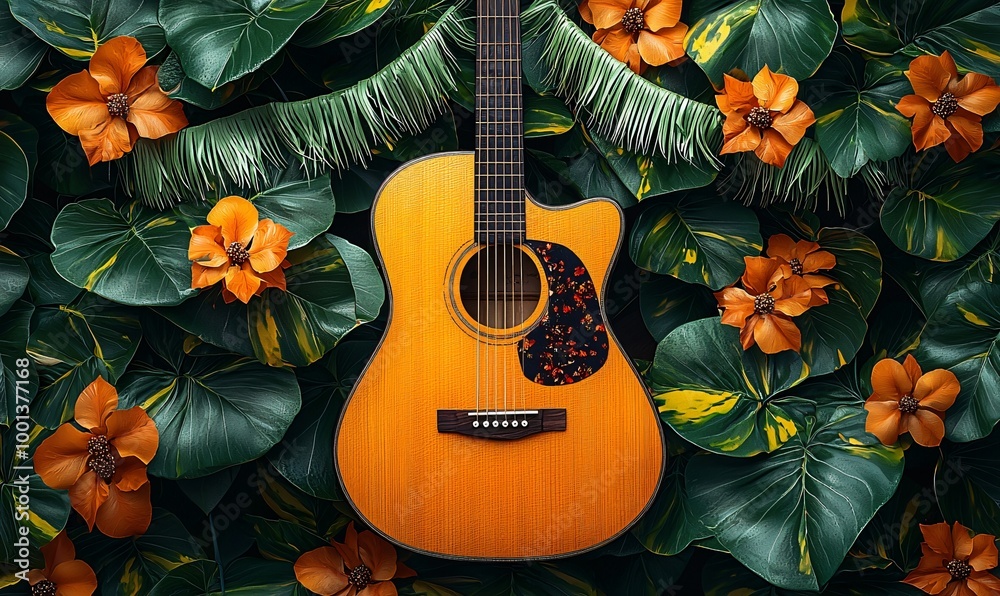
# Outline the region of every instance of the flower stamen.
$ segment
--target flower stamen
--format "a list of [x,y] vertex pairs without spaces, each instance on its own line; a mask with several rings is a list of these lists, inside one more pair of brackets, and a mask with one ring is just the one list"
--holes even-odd
[[622,18],[621,23],[626,32],[633,34],[645,28],[645,22],[642,10],[636,7],[627,9]]
[[797,258],[792,258],[789,262],[790,267],[793,274],[798,275],[802,275],[804,271],[802,262]]
[[899,408],[902,413],[913,414],[919,409],[919,403],[915,398],[909,395],[904,395],[899,401]]
[[958,111],[959,105],[955,96],[949,92],[943,94],[932,104],[931,109],[932,113],[942,118],[946,119]]
[[746,122],[755,127],[761,129],[770,129],[773,123],[773,117],[768,109],[761,107],[754,107],[745,117]]
[[241,265],[248,260],[250,256],[248,250],[239,242],[232,242],[226,250],[226,253],[233,265]]
[[349,571],[348,578],[348,582],[355,587],[359,591],[364,589],[371,583],[372,577],[372,572],[365,564],[361,564]]
[[31,592],[32,596],[55,596],[57,592],[57,585],[53,582],[49,580],[43,580],[31,586]]
[[770,314],[774,311],[775,303],[774,297],[769,294],[762,294],[754,297],[754,313],[761,315]]
[[945,564],[945,567],[954,579],[959,580],[965,580],[971,575],[972,569],[968,562],[956,559],[954,559]]
[[91,437],[88,441],[88,451],[90,455],[87,462],[87,466],[96,473],[104,481],[110,483],[115,472],[116,467],[113,455],[111,452],[110,445],[105,435],[97,435]]
[[120,117],[124,118],[128,116],[129,110],[128,96],[123,93],[115,93],[108,97],[106,104],[109,114],[114,117]]

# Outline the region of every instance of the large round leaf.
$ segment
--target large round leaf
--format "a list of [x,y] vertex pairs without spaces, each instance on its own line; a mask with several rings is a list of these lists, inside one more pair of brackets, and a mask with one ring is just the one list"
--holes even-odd
[[29,280],[29,270],[24,260],[0,244],[0,315],[3,315],[24,292]]
[[1000,76],[1000,55],[995,50],[995,32],[1000,25],[1000,7],[995,0],[964,0],[960,2],[942,2],[938,0],[910,0],[903,6],[896,0],[852,0],[845,2],[842,17],[844,39],[850,44],[876,55],[885,55],[900,52],[912,57],[927,54],[940,54],[946,50],[951,53],[960,67],[996,78]]
[[703,284],[715,290],[735,282],[743,272],[745,267],[743,257],[759,255],[762,245],[757,218],[751,210],[735,202],[727,201],[709,193],[690,193],[680,197],[666,197],[659,199],[639,216],[632,231],[629,243],[630,256],[638,266],[654,272],[673,276],[687,282]]
[[5,58],[0,65],[0,89],[6,90],[18,88],[33,74],[47,50],[47,46],[40,39],[14,19],[9,6],[9,2],[1,2],[0,7],[0,54]]
[[594,145],[601,151],[605,160],[625,187],[639,200],[672,192],[704,187],[714,181],[718,173],[716,166],[710,163],[691,163],[684,161],[670,163],[662,157],[641,155],[616,146],[594,135]]
[[27,196],[29,176],[29,162],[25,151],[12,136],[5,131],[0,130],[0,230],[5,228],[14,214],[24,202]]
[[631,530],[632,534],[641,542],[646,549],[659,555],[675,555],[681,553],[694,541],[710,537],[711,533],[702,523],[691,507],[685,486],[684,472],[690,458],[689,454],[671,454],[668,468],[656,497],[652,505]]
[[857,406],[819,408],[817,415],[801,421],[802,428],[778,451],[746,461],[709,454],[695,456],[687,468],[687,486],[691,505],[708,527],[735,558],[773,584],[788,589],[817,590],[831,578],[866,523],[894,492],[902,473],[902,449],[885,446],[865,431],[865,411]]
[[75,404],[80,392],[99,376],[114,384],[124,372],[136,352],[142,333],[138,321],[122,307],[108,302],[92,294],[85,294],[74,304],[39,308],[34,315],[34,327],[28,342],[27,351],[40,367],[40,389],[32,408],[32,418],[46,428],[54,428],[72,417]]
[[393,0],[327,0],[322,9],[305,23],[293,39],[294,44],[306,47],[317,47],[339,38],[354,34],[377,21],[392,6]]
[[685,39],[687,53],[706,73],[716,85],[721,85],[724,74],[735,68],[740,68],[752,76],[766,65],[776,72],[781,72],[802,81],[812,75],[831,51],[838,28],[826,0],[733,0],[722,2],[715,0],[697,0],[690,8],[691,19],[696,21],[691,27]]
[[960,444],[945,442],[935,473],[935,495],[946,519],[961,520],[963,524],[979,533],[1000,534],[1000,469],[996,466],[997,454],[1000,449],[1000,431],[995,431],[982,440]]
[[197,560],[172,569],[148,592],[148,596],[223,596],[227,594],[258,594],[272,596],[305,596],[309,593],[297,582],[292,565],[287,562],[245,558],[230,562],[222,571],[214,560]]
[[562,100],[550,95],[539,95],[532,92],[528,88],[525,92],[524,102],[523,125],[524,136],[528,138],[558,135],[568,132],[575,124],[575,118]]
[[881,209],[881,224],[886,233],[896,246],[911,254],[937,261],[950,261],[962,257],[987,236],[1000,217],[1000,193],[996,192],[1000,176],[1000,154],[986,152],[974,155],[959,164],[954,164],[941,149],[926,154],[912,169],[909,184],[892,190]]
[[135,37],[142,45],[148,57],[152,57],[164,47],[164,36],[157,21],[156,0],[92,0],[84,3],[73,0],[17,0],[11,3],[11,10],[16,18],[43,40],[69,57],[79,60],[89,60],[99,45],[114,37],[123,36]]
[[894,107],[899,98],[911,92],[909,83],[903,74],[905,65],[874,60],[865,62],[846,52],[836,51],[829,57],[815,77],[809,80],[805,97],[816,116],[816,137],[833,170],[839,175],[846,178],[855,175],[868,161],[885,161],[903,154],[911,142],[910,123]]
[[255,361],[227,356],[183,356],[182,346],[170,341],[174,348],[164,356],[172,359],[125,374],[119,385],[121,409],[138,405],[147,411],[156,424],[160,437],[159,448],[149,467],[151,474],[169,478],[190,478],[206,475],[221,469],[255,459],[279,442],[301,406],[300,390],[291,370],[269,368]]
[[187,0],[162,0],[159,9],[159,18],[171,48],[177,53],[187,75],[202,85],[212,90],[254,71],[277,53],[289,40],[297,29],[324,6],[324,0],[276,0],[269,2],[259,2],[251,0],[205,0],[194,2]]
[[237,99],[254,90],[273,76],[283,64],[283,58],[280,54],[255,71],[236,80],[220,86],[213,90],[202,85],[185,74],[176,53],[171,52],[157,71],[159,85],[170,97],[206,110],[215,110]]
[[712,317],[718,314],[718,304],[709,290],[703,286],[689,284],[669,276],[653,276],[641,283],[639,293],[640,312],[646,328],[657,342],[661,341],[673,330],[683,324],[696,319]]
[[34,309],[28,301],[18,301],[10,307],[6,313],[0,317],[0,425],[10,425],[16,417],[18,404],[24,405],[29,404],[37,388],[37,379],[34,374],[32,363],[25,362],[30,320]]
[[821,228],[813,240],[820,244],[822,250],[828,251],[835,256],[837,264],[833,269],[823,272],[839,282],[837,288],[847,294],[866,317],[870,313],[880,294],[882,283],[882,259],[879,249],[873,241],[860,232],[845,228]]
[[806,378],[809,372],[798,355],[789,350],[769,357],[756,348],[744,351],[739,341],[737,328],[722,325],[718,317],[693,321],[674,330],[657,346],[656,355],[646,377],[652,388],[661,419],[685,439],[706,450],[732,456],[747,457],[777,449],[797,432],[787,405],[791,405],[795,398],[776,397],[778,393],[797,384]]
[[109,199],[91,199],[67,205],[58,215],[53,226],[52,241],[56,248],[50,257],[57,272],[75,285],[122,304],[148,306],[175,305],[197,292],[191,288],[191,266],[187,256],[191,223],[176,210],[160,212],[134,202],[119,211]]

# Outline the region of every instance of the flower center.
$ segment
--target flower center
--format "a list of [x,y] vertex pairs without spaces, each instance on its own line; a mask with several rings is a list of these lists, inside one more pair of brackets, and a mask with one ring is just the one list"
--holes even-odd
[[775,301],[773,297],[769,294],[762,294],[755,297],[754,302],[754,307],[755,313],[760,315],[769,314],[774,311]]
[[900,411],[904,413],[911,414],[915,413],[918,409],[919,405],[918,401],[910,395],[904,395],[899,401],[899,407]]
[[803,275],[803,266],[800,260],[796,258],[792,258],[789,262],[790,267],[793,274],[798,275]]
[[626,32],[630,33],[635,33],[645,28],[645,22],[643,13],[641,9],[634,7],[627,10],[622,17],[621,23]]
[[957,100],[953,94],[949,92],[943,94],[932,104],[931,109],[932,113],[942,118],[947,118],[955,113],[958,109],[959,105]]
[[241,265],[248,260],[250,256],[248,251],[240,242],[232,242],[226,250],[226,252],[232,264],[237,265]]
[[115,472],[116,467],[107,437],[103,435],[92,436],[88,441],[88,451],[90,455],[87,462],[87,466],[98,474],[99,477],[106,482],[110,482]]
[[108,97],[106,104],[110,115],[123,118],[128,116],[129,112],[128,96],[123,93],[115,93]]
[[31,587],[31,592],[32,596],[55,596],[57,589],[57,585],[53,582],[48,580],[44,580],[37,583]]
[[371,582],[372,574],[371,570],[363,564],[361,564],[349,571],[348,580],[351,585],[355,586],[358,590],[362,590],[368,586]]
[[954,559],[945,564],[945,567],[954,579],[961,580],[968,578],[972,571],[971,566],[965,561]]
[[760,129],[767,129],[771,127],[773,123],[773,119],[770,113],[770,111],[762,107],[755,107],[745,116],[745,120],[751,125]]

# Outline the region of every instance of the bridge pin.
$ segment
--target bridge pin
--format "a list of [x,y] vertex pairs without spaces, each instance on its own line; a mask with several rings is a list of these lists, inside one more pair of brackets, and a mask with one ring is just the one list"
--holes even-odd
[[502,423],[502,426],[505,428],[509,426],[509,422],[506,420],[505,419]]
[[493,420],[492,425],[495,428],[499,426],[499,422],[497,420]]
[[474,420],[472,424],[473,428],[477,428],[481,425],[480,424],[478,420]]

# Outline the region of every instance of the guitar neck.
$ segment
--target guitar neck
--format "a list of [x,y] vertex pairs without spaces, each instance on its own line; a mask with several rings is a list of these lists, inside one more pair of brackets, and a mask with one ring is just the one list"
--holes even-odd
[[519,243],[524,240],[525,222],[523,167],[520,22],[518,0],[477,0],[477,38],[476,167],[476,240],[483,243]]

